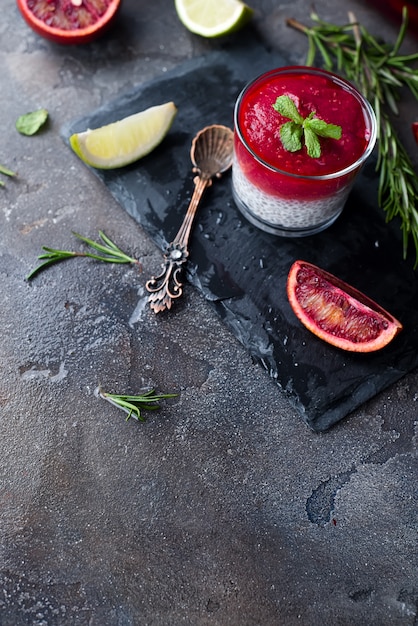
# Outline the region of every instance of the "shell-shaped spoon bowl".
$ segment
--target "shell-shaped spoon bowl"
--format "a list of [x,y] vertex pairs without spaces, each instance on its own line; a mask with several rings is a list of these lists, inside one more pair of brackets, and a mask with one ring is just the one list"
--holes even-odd
[[192,142],[191,150],[190,154],[194,169],[202,178],[211,178],[215,176],[219,177],[224,172],[232,165],[233,143],[233,133],[230,128],[220,125],[215,124],[204,128],[196,134]]

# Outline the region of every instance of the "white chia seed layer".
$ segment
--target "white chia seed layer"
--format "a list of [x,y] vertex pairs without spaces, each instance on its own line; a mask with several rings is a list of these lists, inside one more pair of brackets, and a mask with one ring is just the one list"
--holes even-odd
[[[241,169],[236,159],[234,159],[232,174],[232,181],[235,198],[239,207],[244,209],[249,215],[265,224],[270,231],[279,230],[311,231],[320,230],[322,225],[326,226],[332,223],[341,212],[352,185],[341,188],[335,195],[313,200],[299,200],[272,195],[261,190],[248,180]],[[258,225],[263,229],[263,224]]]

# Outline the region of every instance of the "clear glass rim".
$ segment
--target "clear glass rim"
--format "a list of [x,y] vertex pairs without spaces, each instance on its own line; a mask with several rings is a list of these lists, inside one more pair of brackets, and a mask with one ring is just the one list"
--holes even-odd
[[[240,93],[236,101],[234,109],[234,128],[241,142],[254,159],[264,167],[272,172],[299,179],[312,180],[329,180],[346,175],[360,167],[373,151],[377,137],[377,121],[373,108],[369,102],[358,90],[354,85],[347,80],[330,71],[308,66],[296,65],[273,69],[263,73],[247,83]],[[242,133],[239,122],[239,112],[242,101],[245,95],[255,84],[264,82],[268,77],[286,73],[289,74],[315,74],[329,78],[335,83],[344,89],[349,91],[361,104],[369,123],[370,137],[366,148],[356,161],[342,169],[327,174],[319,175],[308,175],[289,172],[278,168],[270,164],[257,154],[254,151],[248,144]]]

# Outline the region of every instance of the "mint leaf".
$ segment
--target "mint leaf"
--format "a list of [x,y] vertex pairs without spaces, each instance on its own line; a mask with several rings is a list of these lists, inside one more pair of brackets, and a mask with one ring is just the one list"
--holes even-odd
[[301,115],[293,99],[286,95],[283,95],[278,97],[272,107],[280,114],[291,121],[282,124],[280,128],[280,139],[285,150],[292,152],[299,151],[302,147],[302,139],[304,139],[308,155],[312,158],[319,158],[321,155],[321,146],[319,137],[339,140],[342,134],[342,130],[340,126],[333,124],[329,124],[323,120],[315,117],[315,111],[311,111],[306,118]]
[[308,155],[312,158],[319,158],[321,155],[321,148],[318,136],[315,133],[315,132],[308,127],[307,129],[305,126],[304,131],[305,143],[307,150]]
[[277,98],[275,104],[273,104],[273,108],[282,115],[287,118],[298,124],[303,124],[303,118],[300,114],[293,100],[289,96],[283,95]]
[[22,115],[18,118],[15,125],[18,132],[24,135],[33,135],[44,125],[47,120],[48,116],[48,111],[43,108],[38,110]]
[[305,120],[304,127],[309,128],[318,135],[322,137],[337,139],[337,140],[341,138],[342,131],[340,126],[335,125],[326,123],[324,120],[317,118],[313,118],[308,120]]
[[292,152],[299,151],[302,147],[301,141],[303,130],[301,125],[291,121],[283,124],[280,129],[280,137],[285,150]]

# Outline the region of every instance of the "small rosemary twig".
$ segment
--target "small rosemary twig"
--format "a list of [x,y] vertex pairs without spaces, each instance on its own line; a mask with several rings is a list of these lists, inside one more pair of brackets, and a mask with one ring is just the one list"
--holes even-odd
[[392,125],[390,114],[398,115],[398,102],[400,98],[400,89],[406,87],[418,101],[418,70],[412,66],[418,59],[418,53],[404,55],[398,54],[407,30],[408,12],[404,6],[402,17],[402,22],[396,42],[393,46],[380,42],[357,21],[354,15],[350,12],[348,25],[339,26],[320,20],[314,12],[311,16],[316,25],[312,27],[308,27],[293,19],[287,20],[287,24],[305,34],[308,39],[307,65],[313,65],[317,56],[320,56],[326,69],[339,71],[355,84],[371,104],[376,115],[378,127],[377,158],[376,168],[379,174],[378,191],[378,202],[385,213],[388,222],[397,216],[400,220],[403,239],[403,253],[405,258],[410,238],[415,248],[415,268],[418,267],[418,177],[414,170],[410,157]]
[[[7,175],[5,176],[13,177],[17,174],[8,168],[0,164],[0,174]],[[0,181],[0,186],[4,187],[5,185],[4,181]]]
[[70,258],[81,257],[86,257],[106,262],[115,263],[130,263],[140,265],[139,261],[127,255],[121,250],[101,231],[99,231],[99,236],[103,243],[102,244],[94,241],[75,232],[72,234],[87,244],[87,245],[101,253],[99,254],[82,251],[71,251],[55,249],[45,246],[41,248],[46,252],[38,256],[38,260],[44,260],[44,262],[29,273],[26,280],[31,280],[37,273],[55,263],[66,260]]
[[149,390],[138,395],[122,395],[112,394],[104,391],[99,387],[96,391],[98,396],[103,399],[106,400],[118,408],[122,409],[127,415],[126,422],[132,417],[138,421],[146,421],[141,411],[149,411],[156,410],[160,408],[159,402],[164,399],[173,398],[178,396],[178,394],[156,394],[154,389]]

